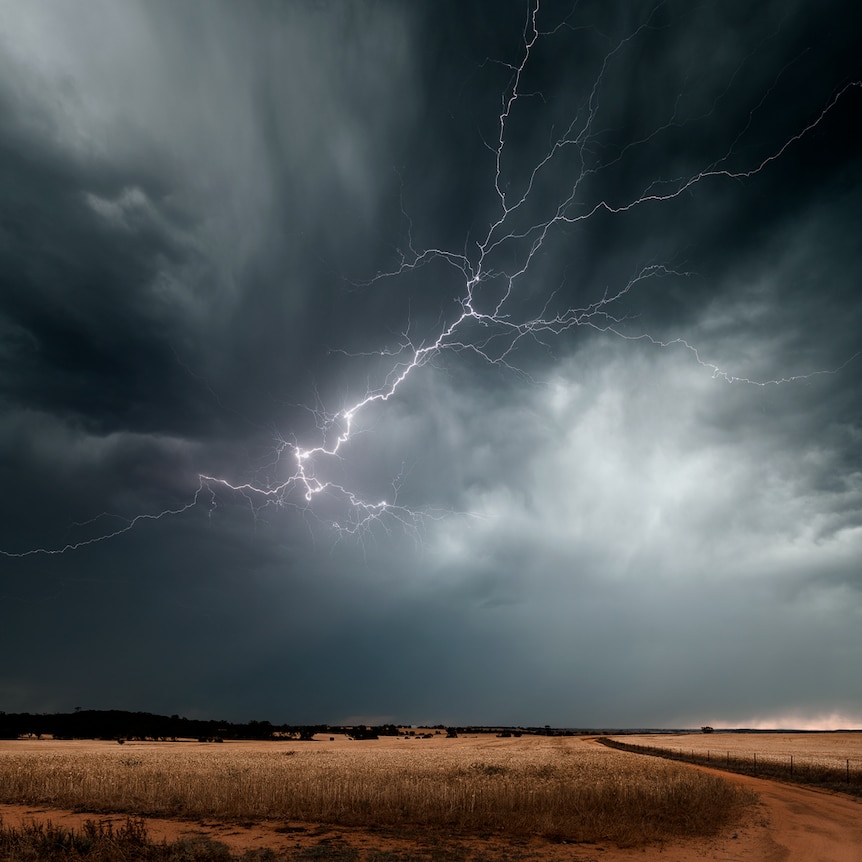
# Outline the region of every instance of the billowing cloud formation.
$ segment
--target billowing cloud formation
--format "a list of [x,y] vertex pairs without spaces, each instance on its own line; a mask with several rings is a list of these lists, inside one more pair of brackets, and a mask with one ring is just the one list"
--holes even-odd
[[[858,686],[862,501],[860,158],[851,132],[862,94],[857,13],[842,4],[706,4],[543,4],[498,158],[501,114],[532,32],[531,6],[512,3],[490,22],[482,3],[177,4],[124,1],[83,17],[61,4],[4,4],[0,65],[0,478],[0,550],[56,549],[124,529],[135,516],[177,512],[67,553],[1,558],[2,646],[20,659],[0,673],[0,709],[114,707],[280,721],[390,720],[620,726],[834,721],[862,724]],[[350,442],[319,474],[376,500],[395,496],[404,509],[353,537],[328,525],[345,514],[343,496],[270,498],[200,483],[200,474],[265,488],[282,483],[296,466],[292,448],[322,445],[319,423],[383,384],[404,344],[426,345],[463,313],[469,268],[482,260],[482,307],[528,261],[493,329],[475,320],[386,400],[357,413]],[[502,324],[591,308],[622,291],[604,314],[520,340],[503,364],[488,364],[475,349]],[[484,259],[479,248],[502,209],[530,190]],[[428,248],[446,251],[393,277],[374,279]]]

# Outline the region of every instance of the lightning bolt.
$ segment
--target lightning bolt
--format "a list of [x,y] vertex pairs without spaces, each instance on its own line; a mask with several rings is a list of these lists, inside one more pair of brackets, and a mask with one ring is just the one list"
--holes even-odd
[[[278,438],[274,449],[276,464],[285,465],[286,478],[274,484],[234,483],[225,478],[201,474],[194,495],[182,505],[153,514],[140,514],[92,538],[51,548],[38,548],[16,553],[0,550],[7,557],[63,554],[122,535],[147,521],[177,516],[205,503],[214,509],[219,491],[243,496],[255,514],[269,506],[292,506],[311,512],[318,497],[338,502],[344,517],[329,522],[338,534],[362,534],[375,525],[419,528],[426,518],[440,516],[430,509],[418,512],[398,502],[403,475],[395,478],[389,498],[370,499],[330,477],[329,467],[346,458],[360,416],[389,402],[423,368],[445,353],[472,354],[484,362],[522,374],[513,357],[524,341],[543,343],[574,329],[587,328],[626,340],[645,341],[660,348],[679,347],[689,352],[696,363],[727,383],[773,386],[837,372],[860,354],[856,354],[836,369],[770,380],[758,380],[736,375],[703,358],[697,347],[681,337],[664,341],[646,333],[632,334],[623,331],[627,318],[617,310],[626,296],[649,280],[692,274],[654,261],[643,266],[624,283],[584,306],[553,311],[559,291],[550,291],[535,317],[518,316],[514,302],[539,252],[558,229],[586,222],[603,213],[614,217],[640,208],[667,204],[708,181],[744,181],[764,171],[817,128],[850,90],[862,88],[862,81],[853,81],[839,88],[807,124],[760,159],[742,169],[731,167],[739,142],[769,93],[751,110],[748,121],[722,156],[692,173],[673,179],[654,180],[636,195],[616,200],[604,197],[588,204],[584,190],[590,179],[623,160],[630,151],[653,141],[667,128],[684,126],[674,115],[648,135],[621,148],[614,158],[603,161],[594,156],[600,149],[601,88],[615,59],[651,25],[660,2],[647,20],[607,52],[587,96],[561,134],[555,135],[531,168],[520,191],[512,192],[507,181],[509,126],[522,103],[543,96],[523,90],[537,45],[570,25],[566,21],[546,31],[540,30],[541,2],[536,0],[527,11],[519,62],[492,61],[509,71],[509,81],[502,95],[494,140],[484,142],[494,167],[489,194],[496,210],[483,236],[462,251],[443,248],[416,248],[412,220],[402,201],[401,209],[407,228],[407,250],[398,252],[396,265],[362,284],[366,288],[439,262],[452,271],[460,289],[453,318],[441,324],[433,337],[415,342],[408,327],[397,346],[367,354],[391,360],[389,371],[376,388],[369,388],[360,399],[334,413],[312,408],[319,438],[315,446]],[[527,211],[540,206],[534,189],[563,159],[578,166],[568,172],[559,198],[535,219]]]

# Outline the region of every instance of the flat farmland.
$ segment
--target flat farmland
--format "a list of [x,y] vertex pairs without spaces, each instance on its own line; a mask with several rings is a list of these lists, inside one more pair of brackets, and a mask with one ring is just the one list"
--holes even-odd
[[[0,741],[0,858],[63,861],[91,857],[107,862],[132,859],[166,862],[201,860],[275,862],[613,862],[685,862],[702,857],[754,862],[782,858],[828,862],[858,862],[862,831],[857,799],[745,775],[716,774],[715,770],[605,748],[589,739],[541,737],[502,738],[478,734],[456,738],[353,740],[338,735],[309,742],[109,742],[34,740]],[[839,735],[751,735],[699,735],[663,738],[668,746],[737,743],[736,751],[771,738],[775,754],[781,756],[784,744],[822,756],[824,741],[845,751]],[[67,855],[39,855],[45,847],[70,849]]]
[[287,831],[297,824],[382,830],[390,836],[454,836],[467,841],[478,838],[538,839],[551,844],[609,841],[619,847],[637,847],[671,840],[714,835],[735,823],[755,796],[722,778],[672,763],[609,750],[581,738],[526,736],[508,739],[479,735],[448,739],[441,735],[424,740],[399,737],[365,741],[321,737],[309,742],[126,742],[27,740],[0,742],[0,802],[49,809],[152,817],[278,823]]
[[625,735],[613,738],[617,741],[634,745],[660,748],[686,755],[709,755],[719,767],[723,758],[752,760],[756,754],[758,762],[767,765],[772,762],[781,763],[789,762],[791,756],[799,767],[809,765],[844,770],[848,765],[852,773],[862,774],[862,732],[757,733],[715,733]]

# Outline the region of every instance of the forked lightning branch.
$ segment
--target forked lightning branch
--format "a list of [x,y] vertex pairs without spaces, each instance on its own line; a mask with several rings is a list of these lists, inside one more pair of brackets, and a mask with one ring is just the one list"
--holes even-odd
[[[550,288],[536,317],[522,317],[520,297],[526,289],[535,296],[536,258],[554,234],[599,217],[613,217],[644,207],[666,207],[703,182],[735,182],[751,178],[788,154],[805,137],[811,135],[851,89],[862,87],[862,81],[849,82],[831,94],[810,120],[756,161],[740,169],[738,145],[747,128],[744,123],[726,151],[692,173],[675,179],[654,176],[641,193],[624,199],[586,197],[584,189],[633,150],[656,139],[668,126],[658,123],[651,133],[621,149],[614,158],[603,162],[595,157],[602,128],[602,92],[611,68],[651,28],[649,19],[610,48],[580,103],[574,106],[567,125],[549,140],[546,148],[516,181],[506,168],[517,156],[510,144],[510,127],[526,104],[542,94],[526,89],[532,61],[544,40],[564,39],[571,30],[566,23],[544,26],[540,2],[527,9],[520,56],[512,63],[493,61],[507,70],[509,81],[501,95],[494,137],[485,142],[490,165],[487,197],[495,212],[482,236],[462,249],[416,247],[410,215],[404,210],[408,246],[390,270],[378,274],[368,284],[368,290],[384,279],[396,279],[435,262],[449,269],[458,297],[455,314],[442,322],[434,336],[416,343],[408,330],[397,347],[370,352],[391,363],[387,374],[360,399],[333,413],[316,410],[318,440],[287,442],[286,437],[275,442],[278,466],[284,478],[273,484],[238,483],[225,476],[201,475],[194,495],[176,507],[123,520],[117,529],[74,543],[0,554],[18,558],[34,554],[62,554],[117,536],[147,522],[181,514],[198,505],[215,506],[219,494],[243,495],[256,512],[267,506],[296,506],[313,515],[324,497],[328,511],[335,507],[341,515],[327,519],[336,531],[361,534],[374,526],[415,528],[430,514],[400,504],[397,478],[389,497],[371,498],[337,478],[337,466],[351,459],[351,446],[360,416],[374,412],[376,426],[386,422],[386,407],[427,365],[444,354],[470,354],[489,364],[517,370],[516,352],[527,341],[559,338],[571,331],[586,327],[619,339],[648,341],[657,347],[679,347],[708,373],[727,382],[762,386],[783,384],[839,369],[814,370],[809,374],[762,381],[738,375],[713,364],[696,345],[684,339],[662,340],[647,332],[633,333],[623,326],[622,300],[649,280],[687,275],[671,266],[652,262],[594,301],[579,307],[557,308],[558,293]],[[550,176],[561,193],[551,204],[536,189],[548,189]],[[763,102],[750,106],[749,123]]]

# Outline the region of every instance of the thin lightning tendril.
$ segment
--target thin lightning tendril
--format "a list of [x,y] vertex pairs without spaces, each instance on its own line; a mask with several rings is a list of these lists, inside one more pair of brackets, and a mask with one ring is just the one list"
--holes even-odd
[[[437,261],[455,270],[463,284],[458,313],[428,342],[414,343],[407,329],[398,347],[363,354],[396,359],[380,387],[368,390],[360,400],[335,413],[310,408],[322,442],[312,447],[279,438],[275,451],[278,464],[289,455],[294,467],[287,479],[274,485],[236,484],[224,478],[200,474],[194,496],[181,506],[127,519],[115,530],[54,548],[38,548],[18,553],[0,551],[6,557],[62,554],[122,535],[144,522],[183,514],[207,499],[214,510],[218,487],[244,497],[255,515],[262,507],[294,505],[307,512],[315,499],[323,495],[340,500],[348,517],[330,524],[340,534],[361,534],[373,525],[418,528],[433,512],[418,512],[399,503],[398,494],[403,475],[395,479],[389,499],[369,500],[341,484],[324,477],[323,465],[340,460],[356,432],[356,419],[371,406],[388,402],[414,373],[447,351],[472,353],[485,362],[523,373],[509,361],[523,340],[557,336],[571,329],[585,327],[632,341],[645,341],[660,348],[680,347],[690,352],[696,363],[727,382],[766,386],[785,384],[839,371],[861,354],[857,353],[836,369],[763,381],[735,375],[704,359],[697,348],[682,337],[664,341],[648,334],[632,335],[621,330],[626,318],[614,314],[614,307],[641,283],[654,278],[691,275],[656,262],[642,267],[626,284],[584,307],[549,313],[557,292],[551,293],[537,317],[517,320],[510,312],[510,301],[554,227],[584,223],[602,213],[616,216],[645,206],[670,202],[711,178],[741,181],[759,174],[820,125],[850,89],[862,87],[862,81],[849,82],[836,92],[813,120],[754,165],[739,171],[728,166],[736,147],[769,93],[765,94],[723,156],[695,173],[671,180],[652,181],[638,196],[620,202],[602,199],[579,212],[579,193],[589,177],[621,161],[630,149],[649,142],[668,127],[677,126],[678,99],[671,119],[643,139],[626,144],[610,161],[589,165],[590,145],[597,142],[596,122],[600,108],[599,94],[609,66],[620,52],[651,24],[651,17],[606,54],[584,105],[580,107],[563,134],[554,139],[532,169],[520,194],[513,195],[506,189],[504,163],[507,152],[507,126],[520,101],[542,94],[522,92],[522,84],[538,41],[568,26],[566,22],[545,33],[539,30],[540,0],[536,0],[526,17],[520,63],[498,63],[512,73],[503,95],[494,143],[484,142],[494,161],[493,190],[499,209],[482,239],[475,242],[474,255],[440,248],[415,248],[412,220],[401,203],[407,227],[408,253],[399,252],[396,268],[376,275],[365,286],[417,270]],[[538,181],[564,151],[574,151],[581,166],[563,199],[535,223],[521,229],[512,224],[530,204]],[[516,246],[522,255],[510,272],[492,267],[492,255],[504,246]],[[483,306],[482,290],[501,283],[497,296]]]

